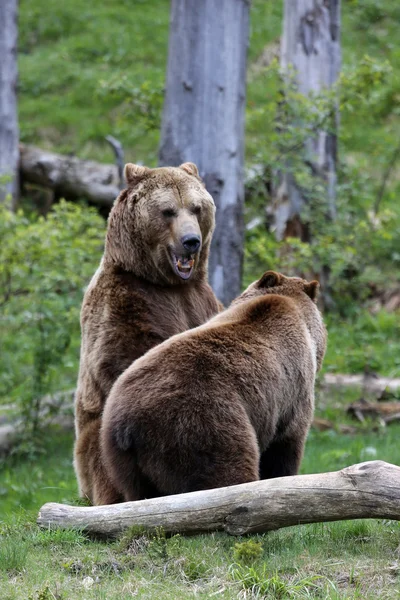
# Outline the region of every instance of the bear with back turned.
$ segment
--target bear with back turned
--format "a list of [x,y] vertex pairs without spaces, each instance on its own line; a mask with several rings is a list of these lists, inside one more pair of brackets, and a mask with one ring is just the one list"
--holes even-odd
[[175,336],[150,351],[127,369],[115,383],[106,402],[101,435],[102,455],[108,475],[125,501],[206,489],[243,483],[259,479],[298,474],[308,431],[313,417],[315,375],[321,366],[326,346],[326,331],[316,303],[319,282],[287,277],[269,270],[247,289],[229,308],[198,328]]
[[85,294],[81,314],[82,339],[79,375],[75,408],[76,439],[74,461],[81,496],[87,497],[94,505],[118,502],[122,497],[112,484],[104,471],[100,454],[99,435],[104,405],[113,383],[129,365],[148,350],[172,336],[201,324],[218,312],[220,306],[207,282],[208,254],[214,227],[215,209],[213,200],[200,180],[196,165],[186,162],[178,168],[161,168],[153,169],[131,164],[125,166],[125,176],[128,187],[120,193],[110,213],[103,259]]

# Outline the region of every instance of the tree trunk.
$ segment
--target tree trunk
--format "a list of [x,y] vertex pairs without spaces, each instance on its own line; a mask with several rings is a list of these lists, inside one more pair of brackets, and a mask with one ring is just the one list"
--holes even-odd
[[77,507],[53,503],[44,504],[39,513],[38,523],[41,527],[80,528],[93,535],[116,536],[131,526],[150,528],[162,527],[165,532],[191,534],[213,531],[224,531],[233,535],[264,532],[298,524],[365,518],[383,518],[400,520],[400,468],[382,461],[374,461],[355,465],[336,472],[278,478],[248,483],[234,486],[120,504],[94,507]]
[[0,203],[5,203],[10,196],[10,206],[14,208],[18,194],[18,162],[19,158],[18,145],[19,133],[18,129],[16,89],[17,83],[17,0],[0,0],[0,7]]
[[160,149],[160,164],[175,166],[187,161],[196,163],[207,188],[217,205],[216,224],[210,255],[210,282],[217,296],[226,305],[240,293],[243,250],[243,210],[244,190],[243,157],[246,59],[249,24],[249,0],[172,0],[167,80]]
[[[291,68],[294,68],[294,77],[299,92],[306,96],[332,87],[338,79],[341,61],[340,42],[340,0],[285,0],[283,35],[281,45],[281,66],[284,76],[288,76]],[[309,241],[311,233],[301,218],[302,210],[307,202],[307,191],[297,186],[294,173],[287,172],[282,174],[276,190],[272,210],[274,217],[277,239],[283,239],[289,236],[298,237],[304,241]],[[324,186],[326,198],[326,218],[335,218],[336,169],[337,155],[337,140],[335,132],[324,130],[324,124],[305,144],[305,155],[310,171]],[[338,113],[336,108],[334,120],[338,125]]]

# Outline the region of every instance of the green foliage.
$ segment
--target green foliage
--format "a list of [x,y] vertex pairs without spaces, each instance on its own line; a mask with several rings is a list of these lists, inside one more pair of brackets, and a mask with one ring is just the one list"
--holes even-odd
[[123,106],[123,118],[130,121],[139,118],[143,121],[143,126],[146,132],[153,131],[158,131],[161,125],[161,113],[164,99],[163,90],[161,83],[157,85],[153,82],[145,81],[138,87],[125,75],[106,81],[100,81],[100,89],[99,93],[106,98],[110,98],[121,106],[121,112]]
[[391,377],[398,377],[400,373],[400,326],[398,314],[381,311],[375,315],[371,315],[367,309],[358,309],[353,307],[349,310],[350,314],[344,319],[333,313],[327,316],[326,321],[329,334],[328,350],[325,362],[325,369],[334,372],[360,373],[366,369]]
[[237,542],[234,547],[234,559],[236,563],[249,564],[256,561],[261,557],[262,553],[262,543],[251,539],[243,542]]
[[[247,284],[266,268],[278,268],[284,272],[312,277],[329,269],[329,300],[325,307],[336,309],[342,315],[349,315],[351,302],[362,304],[369,296],[373,287],[386,288],[396,282],[396,273],[400,271],[399,234],[398,224],[400,216],[399,207],[391,202],[391,208],[380,204],[383,176],[378,179],[358,162],[351,165],[340,163],[335,218],[331,218],[326,188],[321,178],[316,177],[312,166],[312,147],[309,143],[320,129],[329,132],[333,126],[335,106],[340,103],[342,116],[355,113],[376,117],[384,112],[382,94],[392,75],[392,70],[387,61],[379,61],[364,55],[356,67],[344,70],[336,88],[306,97],[298,93],[292,75],[282,75],[276,61],[266,70],[273,92],[264,106],[266,122],[274,122],[274,130],[269,133],[268,143],[259,151],[259,162],[266,167],[253,178],[248,200],[248,219],[254,218],[272,199],[262,182],[268,177],[275,188],[282,173],[294,178],[306,202],[300,217],[310,232],[310,244],[290,237],[279,244],[273,235],[261,224],[247,232],[245,252],[245,283]],[[392,146],[385,154],[387,163],[393,160],[393,152],[399,151]]]
[[[156,162],[159,133],[153,129],[149,130],[148,104],[153,98],[159,104],[159,97],[151,91],[164,85],[170,5],[167,0],[155,0],[151,3],[107,0],[99,3],[95,0],[70,0],[63,6],[56,0],[21,0],[19,14],[19,110],[21,140],[66,153],[74,152],[81,157],[113,162],[113,153],[103,138],[110,133],[123,143],[127,160],[144,160],[148,165]],[[114,93],[105,93],[104,82],[111,87],[124,79],[133,82],[130,86],[136,90],[132,97]],[[151,108],[152,115],[158,110]]]
[[41,430],[40,453],[36,452],[39,443],[37,439],[34,448],[35,452],[25,453],[24,460],[21,460],[21,453],[0,460],[0,518],[13,513],[22,506],[26,509],[36,509],[46,502],[72,502],[77,496],[77,489],[76,478],[72,466],[73,441],[71,432],[67,434],[49,427],[45,430]]
[[25,425],[24,432],[35,436],[39,428],[41,401],[45,395],[64,388],[75,380],[78,357],[79,337],[79,311],[84,287],[98,265],[101,254],[104,237],[104,223],[94,210],[67,203],[62,200],[46,218],[33,216],[29,218],[21,212],[14,214],[0,207],[0,237],[2,241],[0,249],[0,296],[2,351],[0,359],[0,402],[17,401],[18,411]]

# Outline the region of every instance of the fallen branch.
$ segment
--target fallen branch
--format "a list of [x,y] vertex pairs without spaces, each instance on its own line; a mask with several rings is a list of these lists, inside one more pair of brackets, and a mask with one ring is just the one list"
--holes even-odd
[[344,434],[353,434],[357,433],[357,428],[353,426],[344,424],[336,424],[332,421],[324,418],[314,417],[312,424],[312,428],[313,428],[319,431],[336,430]]
[[176,533],[191,534],[214,531],[223,531],[233,535],[264,532],[298,524],[366,518],[383,518],[400,520],[400,468],[382,461],[374,461],[354,465],[337,472],[279,478],[248,483],[234,486],[120,504],[95,507],[79,507],[53,503],[45,504],[40,510],[37,522],[43,528],[80,528],[93,535],[100,536],[115,536],[133,526],[148,528],[162,527],[166,533]]
[[347,413],[356,419],[361,422],[365,422],[365,417],[380,418],[383,422],[385,424],[398,420],[400,412],[400,401],[384,402],[371,402],[362,399],[349,405],[347,409]]
[[83,160],[73,157],[52,153],[33,146],[20,144],[20,170],[21,180],[39,185],[53,190],[56,196],[68,199],[80,199],[84,198],[98,206],[110,208],[120,191],[119,171],[116,165],[103,164],[92,161]]
[[376,377],[367,377],[363,374],[359,375],[333,374],[328,373],[322,378],[321,384],[327,387],[349,387],[358,386],[366,388],[370,391],[382,392],[385,389],[392,391],[400,390],[400,378]]

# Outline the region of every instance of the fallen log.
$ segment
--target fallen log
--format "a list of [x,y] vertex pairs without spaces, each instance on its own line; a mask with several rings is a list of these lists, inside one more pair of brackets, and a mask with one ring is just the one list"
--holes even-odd
[[21,180],[51,189],[57,197],[64,197],[68,199],[86,199],[90,202],[102,207],[110,208],[120,191],[120,179],[118,167],[114,165],[98,163],[93,161],[83,160],[73,156],[67,156],[53,153],[30,145],[20,144],[20,172]]
[[[40,401],[40,408],[39,413],[40,417],[40,421],[43,425],[57,425],[66,430],[72,430],[74,425],[73,407],[75,390],[68,390],[45,396]],[[20,410],[16,404],[0,406],[0,456],[9,452],[15,444],[24,426],[24,423],[19,414]]]
[[357,375],[335,374],[327,373],[321,381],[322,385],[328,387],[349,387],[358,386],[365,388],[372,392],[374,391],[381,392],[386,389],[392,391],[400,390],[400,378],[376,377],[367,377],[363,374]]
[[105,506],[81,507],[52,503],[45,504],[40,510],[37,522],[42,528],[79,528],[94,536],[113,537],[133,526],[149,529],[160,527],[167,533],[195,534],[213,531],[223,531],[233,535],[259,533],[299,524],[366,518],[383,518],[400,520],[400,467],[381,461],[373,461],[354,465],[337,472],[295,476],[259,481],[228,487]]

